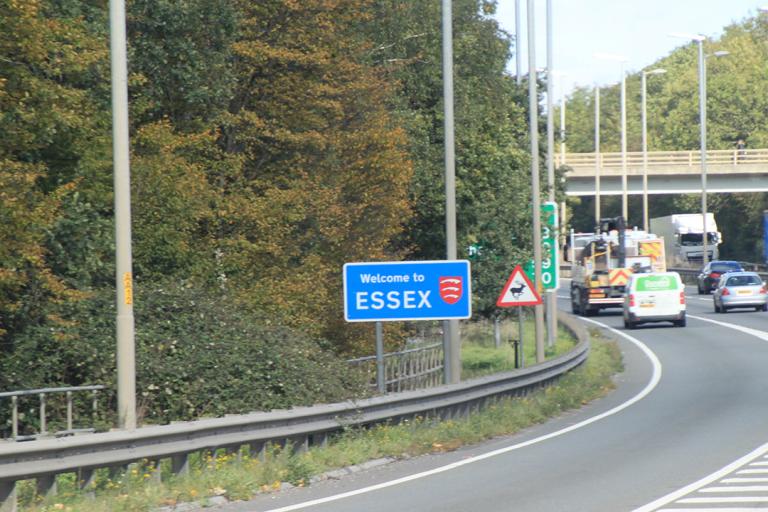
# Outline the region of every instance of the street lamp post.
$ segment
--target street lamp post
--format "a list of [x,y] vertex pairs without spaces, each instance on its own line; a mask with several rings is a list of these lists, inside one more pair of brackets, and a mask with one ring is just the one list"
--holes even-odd
[[728,55],[728,51],[719,51],[709,55],[705,55],[704,50],[704,46],[705,36],[698,34],[687,34],[673,33],[672,36],[685,39],[696,42],[698,46],[699,101],[700,121],[700,153],[701,175],[701,186],[702,190],[701,199],[702,221],[702,263],[705,267],[709,261],[708,250],[707,205],[707,114],[706,101],[707,97],[706,78],[706,59],[711,56],[721,56]]
[[599,226],[601,213],[600,208],[600,173],[601,169],[600,154],[600,87],[596,83],[595,88],[595,124],[594,136],[595,158],[595,226]]
[[647,127],[647,120],[646,79],[647,75],[654,75],[666,73],[665,69],[658,68],[651,70],[642,72],[641,78],[642,120],[642,142],[643,164],[643,224],[645,232],[649,232],[648,190],[648,182]]
[[[553,99],[554,91],[553,48],[553,21],[552,0],[546,0],[546,18],[547,86],[547,167],[548,201],[555,202],[554,143],[554,126],[553,111],[554,103]],[[547,291],[546,296],[547,330],[547,345],[550,349],[555,345],[557,326],[557,300],[556,291],[558,283],[554,283],[555,288]],[[552,265],[557,265],[558,261],[550,261]]]
[[[446,224],[446,246],[447,260],[457,260],[456,206],[455,195],[455,168],[454,111],[452,22],[452,0],[442,0],[442,30],[444,97],[444,121],[445,139],[444,143],[445,161]],[[460,361],[460,354],[461,346],[458,320],[446,320],[445,324],[444,343],[444,379],[446,384],[456,383],[460,381],[461,366]]]
[[[534,284],[538,290],[541,286],[542,266],[540,194],[539,164],[538,119],[538,105],[535,50],[535,23],[534,0],[527,0],[528,59],[529,125],[531,163],[533,244],[534,262]],[[545,358],[544,335],[544,313],[542,305],[534,305],[536,357],[537,362],[543,362]]]
[[515,52],[516,74],[516,85],[520,86],[522,81],[521,68],[520,42],[521,38],[520,19],[520,0],[515,0],[514,6],[515,12]]
[[620,98],[621,124],[621,153],[622,175],[622,216],[628,224],[628,201],[627,178],[627,130],[626,107],[626,80],[624,66],[628,59],[625,56],[609,54],[599,53],[594,57],[603,60],[609,60],[619,62],[621,74],[620,89],[621,89]]

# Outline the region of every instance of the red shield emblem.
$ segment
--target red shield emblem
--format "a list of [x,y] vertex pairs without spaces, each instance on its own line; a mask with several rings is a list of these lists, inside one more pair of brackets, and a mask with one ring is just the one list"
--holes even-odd
[[463,292],[463,282],[462,277],[443,276],[439,278],[439,292],[442,299],[449,304],[454,304],[461,299]]

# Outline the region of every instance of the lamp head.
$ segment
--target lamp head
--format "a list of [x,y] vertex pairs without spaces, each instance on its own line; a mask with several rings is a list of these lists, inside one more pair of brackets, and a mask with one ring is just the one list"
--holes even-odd
[[673,33],[669,33],[670,36],[682,39],[686,39],[692,41],[701,42],[706,40],[706,36],[699,34],[694,34],[675,32],[671,32]]
[[651,70],[642,72],[646,75],[654,75],[663,74],[667,72],[667,70],[662,68],[656,68]]
[[730,52],[729,51],[721,50],[722,51],[717,51],[712,54],[712,56],[719,57],[725,56],[730,54]]

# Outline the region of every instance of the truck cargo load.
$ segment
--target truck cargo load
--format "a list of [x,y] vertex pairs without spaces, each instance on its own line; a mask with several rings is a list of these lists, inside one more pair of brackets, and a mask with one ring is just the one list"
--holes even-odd
[[626,229],[622,217],[601,221],[602,229],[595,233],[571,233],[570,249],[572,264],[571,297],[573,313],[589,316],[596,314],[601,309],[613,307],[622,307],[626,283],[631,275],[636,272],[666,272],[666,266],[664,240],[657,236],[638,229]]

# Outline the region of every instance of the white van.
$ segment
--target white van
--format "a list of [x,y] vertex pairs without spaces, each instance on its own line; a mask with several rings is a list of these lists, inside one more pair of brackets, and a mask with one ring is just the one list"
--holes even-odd
[[675,272],[664,272],[660,273],[636,273],[631,275],[627,284],[623,307],[624,326],[631,329],[642,323],[649,322],[670,321],[677,327],[684,327],[686,323],[686,303],[684,287],[679,274]]

